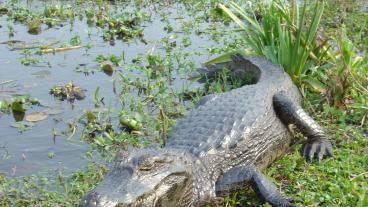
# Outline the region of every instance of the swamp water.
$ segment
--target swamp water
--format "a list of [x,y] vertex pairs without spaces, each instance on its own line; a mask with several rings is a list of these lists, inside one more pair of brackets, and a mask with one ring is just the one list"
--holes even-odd
[[[215,28],[207,23],[190,23],[186,18],[193,20],[185,12],[185,7],[179,4],[175,6],[166,5],[162,11],[153,7],[142,8],[142,11],[150,17],[141,23],[145,41],[133,38],[126,41],[116,40],[113,46],[102,38],[104,32],[94,25],[88,26],[86,18],[62,21],[52,28],[42,25],[40,34],[35,35],[27,33],[27,26],[21,23],[13,21],[11,17],[3,14],[0,18],[0,88],[0,100],[10,100],[15,94],[29,94],[31,98],[35,98],[40,101],[40,105],[27,108],[25,115],[35,112],[48,112],[48,118],[38,122],[16,122],[12,113],[0,113],[0,172],[10,175],[19,176],[42,172],[46,173],[52,170],[61,170],[66,173],[79,169],[92,159],[85,159],[85,154],[90,146],[84,142],[80,141],[79,137],[83,127],[79,124],[74,135],[70,138],[69,123],[78,123],[79,117],[87,110],[95,109],[92,97],[94,92],[99,86],[100,97],[104,97],[104,103],[113,108],[121,108],[118,97],[113,91],[112,83],[119,73],[128,74],[138,77],[142,76],[142,71],[127,70],[127,67],[137,55],[144,56],[150,51],[164,56],[168,55],[163,47],[165,41],[170,40],[174,52],[169,52],[179,56],[186,55],[185,58],[178,57],[178,62],[173,63],[177,70],[186,73],[185,64],[190,64],[191,71],[210,58],[206,49],[213,45],[219,45],[210,37],[216,34],[216,29],[210,32],[205,31],[199,36],[194,34],[194,28],[190,28],[190,24],[205,30],[210,27]],[[85,90],[86,98],[82,100],[76,100],[72,103],[59,100],[49,94],[49,90],[56,85],[64,85],[71,81]],[[115,71],[111,76],[100,71],[96,57],[101,54],[107,56],[113,54],[124,57],[120,66],[115,67]],[[87,47],[60,52],[37,55],[41,45],[47,45],[54,48],[70,42],[73,38],[78,37],[82,45]],[[178,73],[171,86],[178,89],[185,87],[198,87],[197,83],[188,80]],[[18,6],[42,11],[44,6],[54,6],[42,1],[30,1],[31,3],[20,2]],[[115,13],[110,15],[117,15],[125,10],[132,12],[132,5],[110,6]],[[19,127],[19,123],[33,125],[29,130]],[[173,26],[173,31],[168,32],[164,27]],[[64,130],[69,132],[64,135],[60,135]],[[11,127],[18,123],[18,128]],[[85,69],[81,72],[76,68]],[[183,32],[183,26],[188,28]],[[10,30],[15,30],[12,36]],[[84,11],[80,7],[77,11]],[[33,59],[37,60],[34,64]],[[97,5],[88,5],[92,7]]]

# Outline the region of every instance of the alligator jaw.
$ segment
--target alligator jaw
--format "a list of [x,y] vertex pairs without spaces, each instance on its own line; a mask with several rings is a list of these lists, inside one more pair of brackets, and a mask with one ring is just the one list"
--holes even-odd
[[[192,182],[188,175],[183,173],[173,174],[169,177],[162,180],[160,184],[148,191],[135,191],[128,187],[129,192],[123,194],[119,196],[104,193],[104,191],[99,192],[99,187],[95,190],[84,196],[80,203],[79,207],[172,207],[187,206],[186,204],[192,201]],[[184,205],[179,205],[180,201],[185,202]],[[136,185],[140,185],[137,182]]]

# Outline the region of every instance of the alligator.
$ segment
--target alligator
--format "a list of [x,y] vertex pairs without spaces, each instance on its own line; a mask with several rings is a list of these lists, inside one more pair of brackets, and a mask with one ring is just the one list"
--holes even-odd
[[220,201],[223,196],[243,188],[249,184],[254,190],[261,200],[277,207],[295,206],[293,199],[283,197],[275,185],[262,174],[261,170],[286,153],[297,140],[290,129],[291,124],[307,138],[302,149],[302,154],[308,159],[321,159],[333,155],[332,146],[322,129],[300,106],[301,98],[299,90],[293,83],[289,75],[278,66],[261,57],[244,57],[240,55],[234,55],[230,61],[206,67],[201,73],[210,78],[224,68],[230,70],[233,77],[254,77],[253,83],[227,92],[205,96],[196,106],[177,122],[169,134],[166,145],[162,148],[158,146],[151,146],[141,149],[132,149],[122,152],[117,156],[112,169],[98,186],[82,198],[79,206],[130,207],[136,206],[143,207],[177,207],[200,206],[204,203]]

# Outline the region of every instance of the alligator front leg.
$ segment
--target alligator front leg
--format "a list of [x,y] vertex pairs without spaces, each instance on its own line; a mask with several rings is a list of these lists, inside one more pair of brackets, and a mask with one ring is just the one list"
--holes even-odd
[[233,168],[226,173],[220,177],[216,183],[216,192],[217,196],[222,196],[234,191],[238,190],[243,189],[246,184],[251,184],[252,188],[260,197],[262,201],[266,201],[275,207],[290,207],[295,206],[292,204],[293,200],[291,199],[287,199],[282,197],[276,186],[263,175],[253,164],[249,166],[242,166]]
[[330,142],[326,137],[321,126],[317,123],[302,109],[300,105],[296,103],[284,92],[280,92],[273,97],[273,102],[275,111],[277,115],[284,124],[295,124],[302,134],[308,138],[307,144],[303,147],[303,156],[311,160],[315,157],[317,157],[319,161],[325,156],[333,156],[332,146]]

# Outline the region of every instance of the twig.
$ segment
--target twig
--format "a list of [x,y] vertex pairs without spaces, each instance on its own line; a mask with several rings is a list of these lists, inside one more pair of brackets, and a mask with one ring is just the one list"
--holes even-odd
[[166,118],[164,110],[162,106],[158,107],[160,108],[160,116],[162,127],[162,134],[163,146],[167,145],[166,144],[166,138],[167,140],[166,134],[166,130],[167,132],[166,127],[167,129],[166,124]]
[[59,48],[48,48],[40,50],[43,52],[41,53],[50,53],[61,52],[69,50],[78,49],[84,47],[81,45],[76,45],[78,46],[74,46]]
[[7,45],[11,44],[22,43],[26,43],[24,41],[16,40],[10,40],[6,41],[0,42],[0,44],[9,44]]
[[12,90],[0,90],[1,93],[15,93],[18,91]]
[[36,43],[30,43],[32,44],[28,45],[24,42],[21,42],[25,45],[21,46],[23,45],[18,45],[15,47],[13,47],[13,44],[8,44],[10,47],[11,50],[17,50],[32,49],[49,47],[56,44],[60,42],[61,41],[57,40],[45,45],[33,45]]
[[9,83],[16,81],[14,80],[5,80],[7,81],[0,82],[0,86],[1,85]]

